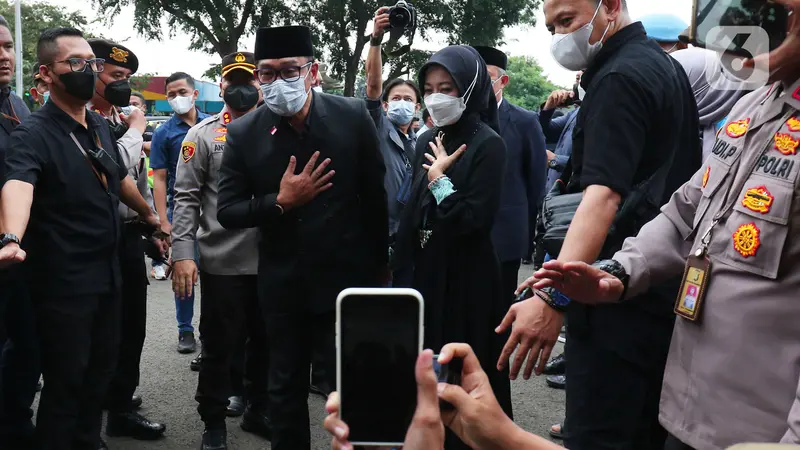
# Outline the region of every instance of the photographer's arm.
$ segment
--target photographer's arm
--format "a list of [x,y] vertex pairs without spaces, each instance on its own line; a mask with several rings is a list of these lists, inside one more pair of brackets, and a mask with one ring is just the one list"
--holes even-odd
[[381,53],[382,49],[380,43],[383,37],[385,30],[389,23],[388,7],[382,7],[377,10],[373,23],[373,28],[372,37],[368,54],[365,65],[366,73],[366,97],[373,100],[380,98],[383,90],[382,67],[382,57]]

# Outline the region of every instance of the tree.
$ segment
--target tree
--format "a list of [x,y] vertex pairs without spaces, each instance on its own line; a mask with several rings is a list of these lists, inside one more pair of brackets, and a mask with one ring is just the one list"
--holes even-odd
[[284,17],[291,12],[288,5],[280,0],[92,0],[99,8],[99,12],[112,20],[120,11],[122,7],[135,6],[134,24],[138,33],[149,39],[162,40],[161,19],[166,17],[171,36],[179,30],[189,33],[191,37],[190,50],[199,50],[222,57],[237,51],[240,39],[260,26],[268,26],[279,17]]
[[155,74],[149,73],[144,73],[135,75],[130,78],[130,84],[133,91],[137,91],[141,92],[149,85],[154,75]]
[[[22,2],[21,7],[22,37],[22,55],[17,55],[17,64],[22,64],[23,69],[24,85],[29,86],[32,82],[32,75],[33,65],[37,60],[36,49],[39,36],[42,30],[53,27],[62,26],[69,26],[84,30],[88,23],[87,19],[79,12],[71,11],[64,7],[38,1],[36,2]],[[9,23],[12,35],[15,36],[15,10],[13,1],[0,1],[0,13]]]
[[[419,38],[428,39],[433,31],[446,33],[449,44],[467,44],[496,45],[501,42],[505,27],[520,24],[535,25],[534,14],[541,0],[468,0],[457,2],[450,0],[428,0],[413,3],[417,13]],[[315,28],[334,76],[344,78],[344,95],[353,96],[362,55],[369,40],[367,31],[376,10],[385,5],[385,1],[371,0],[304,0],[293,10],[301,12],[300,17],[309,18],[308,22],[300,22]],[[426,52],[411,52],[398,61],[390,61],[390,76],[415,73],[425,60],[420,58]]]
[[554,90],[563,88],[552,83],[542,74],[542,69],[535,58],[526,56],[518,56],[514,57],[510,57],[508,61],[507,72],[511,81],[504,91],[504,97],[516,105],[531,110],[538,110],[542,103],[544,103],[550,93]]

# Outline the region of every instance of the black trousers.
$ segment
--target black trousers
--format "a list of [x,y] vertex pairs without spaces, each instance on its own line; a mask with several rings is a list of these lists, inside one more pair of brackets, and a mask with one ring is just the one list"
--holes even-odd
[[514,293],[519,284],[518,281],[518,275],[521,263],[520,260],[501,262],[501,280],[504,292],[507,292],[509,297],[509,308],[515,297]]
[[36,433],[40,450],[98,450],[102,418],[102,404],[107,388],[116,368],[116,357],[119,349],[120,298],[117,292],[73,296],[47,296],[34,294],[44,385],[38,410]]
[[246,333],[244,375],[243,380],[245,395],[251,408],[257,410],[265,410],[268,404],[267,393],[268,371],[271,364],[266,329],[258,298],[256,275],[227,276],[201,272],[201,307],[200,332],[203,337],[203,361],[200,368],[196,396],[198,411],[207,428],[224,428],[228,397],[233,394],[231,383],[232,362],[242,341],[242,333]]
[[19,272],[15,271],[16,278],[4,285],[4,295],[8,295],[7,299],[5,321],[7,336],[0,360],[0,422],[0,442],[11,442],[17,439],[26,439],[35,432],[31,420],[33,416],[32,405],[41,371],[40,366],[38,337],[36,333],[36,322],[33,304]]
[[572,322],[567,329],[568,335],[565,352],[568,362],[565,373],[568,379],[566,394],[566,418],[564,426],[568,431],[564,446],[572,450],[663,450],[667,434],[658,421],[658,409],[668,342],[664,348],[653,348],[652,353],[659,353],[660,363],[638,364],[620,356],[619,352],[610,350],[589,337],[574,334]]
[[142,351],[146,335],[147,295],[148,282],[144,257],[144,247],[141,235],[137,230],[126,225],[123,229],[119,257],[122,280],[121,299],[120,337],[116,370],[109,386],[106,398],[109,410],[113,412],[126,412],[130,407],[132,397],[140,381],[140,366]]
[[271,364],[269,374],[269,410],[273,428],[271,445],[273,450],[310,450],[310,438],[308,408],[308,393],[309,367],[314,342],[318,343],[317,349],[320,353],[320,358],[314,362],[324,375],[324,380],[331,388],[336,386],[335,373],[335,312],[316,314],[309,312],[267,312],[265,314],[270,346]]

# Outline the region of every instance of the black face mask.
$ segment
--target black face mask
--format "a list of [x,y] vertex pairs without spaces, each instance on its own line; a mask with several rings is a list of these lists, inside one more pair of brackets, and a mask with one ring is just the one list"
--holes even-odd
[[103,97],[111,104],[119,107],[128,106],[132,91],[128,80],[119,80],[106,84],[104,91]]
[[259,97],[259,89],[251,84],[239,84],[228,86],[224,92],[223,97],[226,105],[238,112],[245,112],[250,110],[258,103]]
[[87,70],[79,72],[68,72],[57,76],[64,85],[65,92],[81,100],[90,101],[95,91],[96,74],[90,70],[87,65]]

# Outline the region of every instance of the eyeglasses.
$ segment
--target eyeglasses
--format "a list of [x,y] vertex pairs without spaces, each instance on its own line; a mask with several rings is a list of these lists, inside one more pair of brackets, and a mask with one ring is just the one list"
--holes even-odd
[[87,65],[93,73],[100,73],[104,71],[104,67],[105,59],[101,58],[88,59],[78,58],[69,58],[67,59],[54,62],[48,65],[64,62],[69,63],[72,72],[85,72]]
[[258,69],[254,72],[256,77],[261,84],[270,84],[277,80],[278,76],[286,82],[293,82],[298,80],[301,76],[302,69],[310,66],[314,62],[309,62],[301,66],[294,66],[281,68],[278,72],[270,68]]

